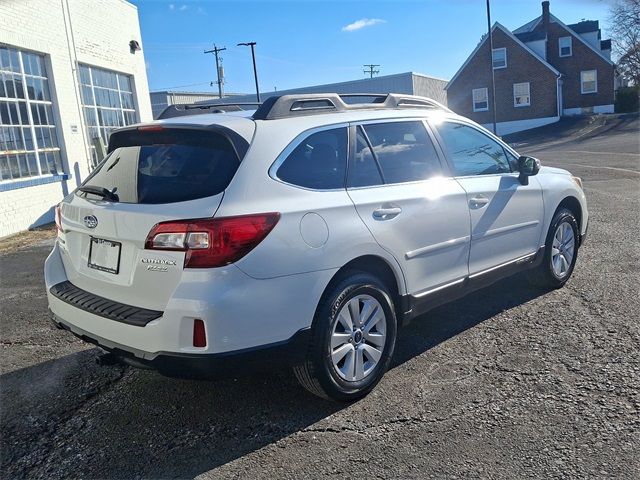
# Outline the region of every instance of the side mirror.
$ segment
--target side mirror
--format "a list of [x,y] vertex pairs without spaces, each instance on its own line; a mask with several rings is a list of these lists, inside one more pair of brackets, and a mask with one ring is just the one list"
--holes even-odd
[[538,174],[541,164],[539,160],[533,157],[525,156],[520,156],[518,159],[518,165],[520,174],[519,176],[519,180],[522,185],[528,185],[529,181],[528,177]]

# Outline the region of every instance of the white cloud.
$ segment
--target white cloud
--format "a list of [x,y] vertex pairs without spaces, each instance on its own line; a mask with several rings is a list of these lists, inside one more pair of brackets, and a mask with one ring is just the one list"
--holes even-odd
[[173,10],[175,9],[175,5],[173,4],[169,4],[169,10]]
[[356,21],[343,27],[342,31],[350,32],[362,29],[363,28],[380,24],[387,22],[382,19],[374,18],[372,19],[364,18]]
[[184,4],[180,6],[179,10],[181,11],[185,11],[188,7],[188,6]]

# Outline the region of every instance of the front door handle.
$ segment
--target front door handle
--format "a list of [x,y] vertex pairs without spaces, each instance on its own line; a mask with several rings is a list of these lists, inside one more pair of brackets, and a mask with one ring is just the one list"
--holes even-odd
[[373,211],[373,215],[374,219],[379,220],[389,220],[395,217],[401,213],[402,209],[399,207],[389,207],[387,208],[379,208]]
[[489,199],[487,197],[481,196],[475,196],[477,197],[472,197],[469,201],[470,206],[473,208],[481,208],[485,206],[489,203]]

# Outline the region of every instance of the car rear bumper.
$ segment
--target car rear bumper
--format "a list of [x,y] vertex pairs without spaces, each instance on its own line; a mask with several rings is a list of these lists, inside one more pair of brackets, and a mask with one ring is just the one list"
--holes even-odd
[[167,352],[160,352],[151,354],[133,349],[125,345],[121,345],[82,330],[61,319],[51,312],[51,318],[56,327],[69,331],[82,340],[100,347],[114,355],[121,361],[137,368],[152,369],[168,377],[195,379],[219,379],[236,377],[258,372],[268,372],[289,367],[304,361],[306,355],[311,329],[307,328],[300,330],[287,340],[270,344],[236,351],[213,354],[198,354]]
[[[159,355],[183,358],[203,358],[261,349],[297,338],[297,332],[309,328],[315,314],[315,309],[325,287],[335,272],[331,270],[260,280],[250,277],[233,265],[217,269],[184,270],[180,283],[162,310],[152,311],[111,298],[107,294],[78,282],[71,283],[68,279],[57,244],[45,263],[45,278],[49,307],[57,323],[78,336],[109,350],[117,349],[128,353],[131,359],[154,368],[165,360],[158,360]],[[194,347],[194,320],[203,320],[206,334],[206,347]]]

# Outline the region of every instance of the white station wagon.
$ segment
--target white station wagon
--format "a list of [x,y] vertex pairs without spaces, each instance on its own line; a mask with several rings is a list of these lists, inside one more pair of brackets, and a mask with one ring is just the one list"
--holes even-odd
[[572,274],[579,248],[587,232],[588,212],[580,179],[563,170],[541,166],[537,159],[523,156],[478,125],[425,98],[402,95],[356,95],[316,94],[271,97],[254,111],[231,111],[232,107],[214,106],[220,113],[202,113],[207,107],[185,109],[172,118],[119,129],[111,135],[106,159],[56,209],[58,238],[45,266],[46,289],[53,320],[59,326],[111,353],[111,358],[171,376],[203,378],[234,377],[248,371],[292,367],[302,386],[322,397],[349,402],[367,394],[383,376],[392,358],[398,328],[433,307],[526,269],[538,285],[561,288]]

